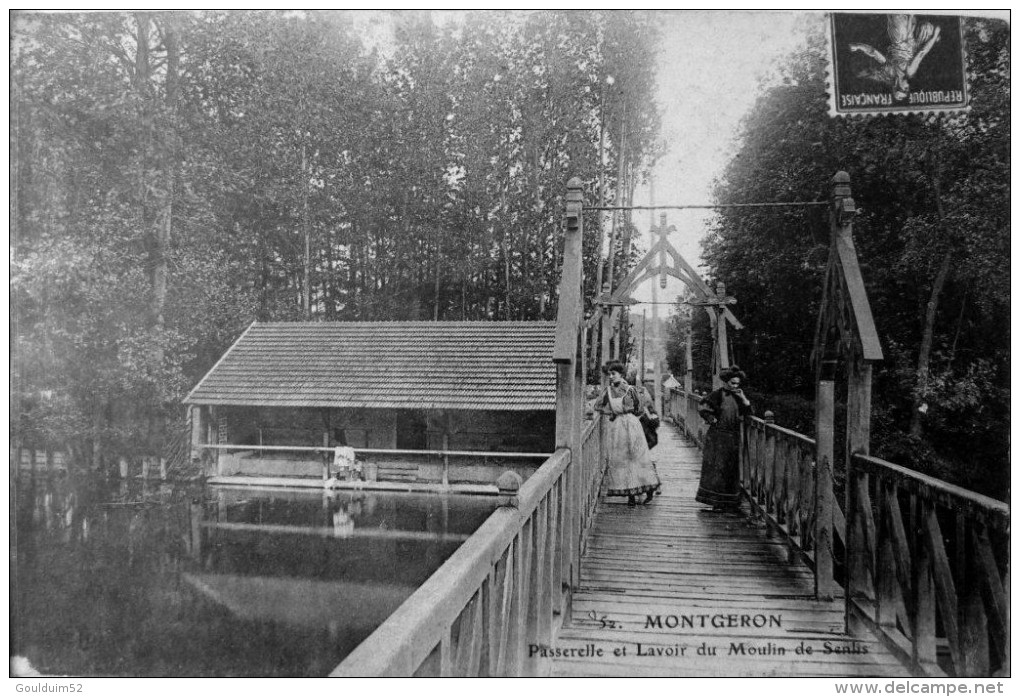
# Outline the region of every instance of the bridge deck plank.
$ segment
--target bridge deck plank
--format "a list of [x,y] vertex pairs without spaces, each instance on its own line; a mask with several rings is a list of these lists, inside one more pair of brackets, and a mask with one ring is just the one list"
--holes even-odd
[[[653,451],[664,491],[649,505],[628,508],[625,499],[602,499],[581,565],[580,583],[574,594],[570,617],[552,643],[561,654],[550,659],[553,676],[909,676],[909,672],[872,636],[850,636],[844,633],[842,597],[830,602],[813,600],[813,575],[804,565],[787,563],[785,546],[744,518],[709,512],[694,501],[700,473],[700,452],[667,423],[660,430],[660,445]],[[811,647],[811,654],[796,652],[799,647]],[[602,649],[602,655],[585,655],[592,649]],[[575,655],[561,655],[572,648]],[[704,655],[712,647],[716,655]]]

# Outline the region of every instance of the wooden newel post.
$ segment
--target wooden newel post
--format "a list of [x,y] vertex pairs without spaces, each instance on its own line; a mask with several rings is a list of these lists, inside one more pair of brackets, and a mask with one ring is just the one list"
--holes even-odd
[[564,248],[562,273],[559,290],[559,300],[553,361],[557,367],[557,408],[556,447],[570,447],[576,424],[574,389],[576,367],[579,357],[578,352],[582,307],[581,294],[582,272],[582,183],[576,176],[568,182],[564,228]]
[[717,298],[720,303],[717,307],[717,320],[716,324],[717,336],[718,365],[720,373],[729,368],[729,358],[727,328],[727,323],[724,314],[725,309],[722,302],[726,295],[726,291],[725,284],[721,281],[717,283],[716,290]]
[[[575,553],[577,541],[573,537],[578,526],[582,504],[579,472],[583,464],[581,441],[584,401],[581,364],[584,359],[581,339],[583,306],[582,299],[583,274],[582,269],[583,203],[582,182],[577,177],[569,179],[565,203],[563,268],[560,282],[555,345],[553,355],[557,378],[556,415],[556,449],[569,449],[571,458],[561,512],[547,508],[545,514],[547,531],[542,531],[542,537],[535,544],[545,544],[547,534],[556,541],[552,548],[546,547],[545,551],[554,561],[550,565],[552,578],[542,577],[542,586],[557,597],[543,599],[539,604],[540,615],[537,619],[543,638],[551,631],[552,611],[563,611],[560,595],[564,579],[569,584],[576,575],[579,558]],[[602,343],[604,361],[607,354],[606,337],[604,333]],[[607,317],[603,315],[603,329],[605,333]],[[562,519],[564,525],[556,529]]]
[[830,600],[834,597],[836,584],[833,575],[833,536],[832,529],[834,497],[833,488],[834,416],[834,385],[835,357],[823,359],[816,394],[815,514],[815,590],[817,599]]
[[[869,453],[872,365],[883,358],[853,240],[853,221],[857,211],[851,192],[850,175],[841,171],[833,175],[830,214],[830,246],[822,304],[815,335],[814,356],[818,362],[817,455],[818,526],[828,526],[829,536],[824,542],[831,545],[831,466],[833,445],[826,442],[823,453],[823,431],[831,430],[831,415],[828,411],[832,386],[834,362],[838,351],[847,359],[848,386],[845,455],[847,477],[845,510],[846,590],[848,627],[855,612],[855,599],[869,594],[868,556],[872,553],[866,547],[864,526],[871,525],[865,511],[867,504],[868,476],[855,468],[854,456]],[[823,499],[829,499],[829,514],[822,516]],[[820,528],[818,541],[820,555],[823,542]]]
[[503,472],[496,481],[500,499],[500,506],[515,508],[519,508],[520,502],[518,494],[523,481],[522,477],[517,473],[509,470]]
[[685,366],[684,383],[683,381],[685,395],[690,395],[693,391],[693,354],[692,345],[693,337],[692,324],[689,323],[686,330],[685,353]]
[[[757,472],[754,485],[757,496],[764,498],[766,483],[771,476],[770,469],[774,467],[775,459],[776,433],[774,429],[769,427],[775,425],[775,416],[773,411],[766,411],[763,417],[765,424],[763,435],[763,451]],[[764,510],[759,511],[764,518]]]

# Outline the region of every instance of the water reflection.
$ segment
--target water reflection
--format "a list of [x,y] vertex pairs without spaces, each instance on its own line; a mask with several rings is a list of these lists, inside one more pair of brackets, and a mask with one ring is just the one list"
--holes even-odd
[[407,597],[480,525],[496,504],[493,498],[343,491],[222,489],[129,482],[116,484],[64,476],[34,478],[25,475],[12,482],[12,655],[24,656],[43,674],[163,676],[325,675]]

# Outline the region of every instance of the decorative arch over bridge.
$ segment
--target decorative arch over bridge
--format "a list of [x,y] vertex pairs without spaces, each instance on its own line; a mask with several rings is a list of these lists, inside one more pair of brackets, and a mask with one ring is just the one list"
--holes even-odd
[[[726,295],[724,284],[718,283],[715,291],[704,281],[694,268],[669,241],[669,234],[676,231],[676,227],[667,224],[666,213],[661,213],[658,226],[652,226],[652,232],[658,239],[613,292],[607,282],[603,288],[603,292],[596,302],[602,310],[588,319],[587,326],[592,327],[601,319],[600,334],[603,357],[617,357],[619,353],[618,343],[612,341],[619,321],[621,308],[630,304],[630,294],[644,282],[657,279],[661,288],[666,287],[668,277],[676,278],[694,293],[695,299],[692,304],[703,307],[708,314],[713,329],[714,343],[712,370],[716,383],[720,372],[729,367],[729,349],[727,324],[738,330],[744,327],[727,306],[736,303],[736,298]],[[685,388],[690,391],[692,370],[690,351],[688,351],[685,381]]]

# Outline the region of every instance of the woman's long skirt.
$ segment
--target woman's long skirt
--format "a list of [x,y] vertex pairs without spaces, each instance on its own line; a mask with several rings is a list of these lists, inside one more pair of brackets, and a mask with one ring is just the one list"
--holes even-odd
[[696,501],[719,508],[736,508],[739,503],[739,433],[735,431],[727,431],[711,428],[706,435],[700,481]]
[[608,496],[630,496],[659,490],[660,482],[645,439],[644,432],[638,417],[632,414],[618,415],[613,421],[606,420],[606,443],[608,459]]

